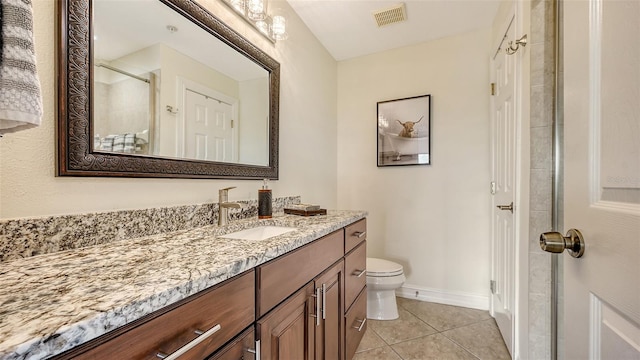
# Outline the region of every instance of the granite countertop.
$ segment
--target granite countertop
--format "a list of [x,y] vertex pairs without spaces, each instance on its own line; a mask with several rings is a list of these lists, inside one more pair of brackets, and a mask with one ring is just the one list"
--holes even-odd
[[[248,219],[234,221],[224,227],[210,226],[144,237],[32,257],[3,263],[0,269],[0,359],[43,359],[72,348],[259,265],[365,217],[366,211],[330,211],[326,216],[301,217],[292,215],[279,215],[267,220]],[[260,225],[293,226],[299,230],[261,241],[223,239],[217,236]]]

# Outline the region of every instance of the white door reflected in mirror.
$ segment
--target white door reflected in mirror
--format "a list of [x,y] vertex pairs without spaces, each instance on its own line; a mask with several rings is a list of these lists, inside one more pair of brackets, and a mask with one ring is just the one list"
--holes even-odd
[[[159,1],[124,0],[120,1],[94,0],[94,68],[93,127],[94,151],[138,154],[167,158],[182,158],[267,166],[268,162],[269,144],[269,72]],[[220,112],[209,106],[201,109],[204,113],[194,111],[187,102],[186,90],[194,89],[208,100],[229,104],[232,109],[225,109],[225,124],[218,123]],[[223,95],[210,97],[209,92]]]

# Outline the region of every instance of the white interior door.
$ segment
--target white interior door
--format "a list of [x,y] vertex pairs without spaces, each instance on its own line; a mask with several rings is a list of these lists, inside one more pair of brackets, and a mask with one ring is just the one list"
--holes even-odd
[[564,329],[566,359],[640,359],[640,0],[587,0],[582,1],[564,1],[564,41],[565,197],[565,227],[579,229],[584,236],[586,246],[584,257],[575,259],[564,253]]
[[492,275],[491,314],[495,319],[509,352],[513,355],[514,333],[515,275],[516,241],[514,223],[514,207],[516,187],[515,175],[516,169],[516,106],[515,102],[516,80],[515,73],[516,55],[507,55],[504,49],[508,42],[515,39],[515,26],[513,22],[514,18],[512,15],[506,22],[505,36],[491,63],[492,80],[494,89],[491,103],[492,115],[492,161],[493,173],[492,190],[493,196],[492,205]]
[[219,100],[208,97],[188,89],[185,92],[185,132],[184,153],[185,157],[193,159],[227,162],[235,161],[234,141],[232,115],[232,106]]

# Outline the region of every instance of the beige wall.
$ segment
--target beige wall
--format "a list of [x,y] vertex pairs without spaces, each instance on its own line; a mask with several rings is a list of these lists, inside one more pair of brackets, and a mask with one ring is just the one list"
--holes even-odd
[[[7,135],[0,140],[0,219],[152,207],[204,203],[217,201],[217,189],[228,186],[238,186],[230,194],[230,200],[255,199],[262,181],[232,180],[127,179],[101,178],[55,177],[55,124],[56,120],[55,37],[55,0],[35,0],[33,4],[37,65],[43,91],[44,114],[40,128]],[[336,208],[336,148],[336,92],[337,64],[285,2],[276,4],[287,12],[290,38],[274,46],[216,0],[200,1],[204,6],[281,63],[280,139],[280,180],[271,183],[275,196],[301,195],[303,201],[319,203],[329,208]]]
[[[488,306],[490,207],[489,86],[489,52],[491,40],[491,29],[482,30],[340,62],[338,68],[338,208],[368,209],[368,256],[381,257],[404,264],[407,279],[405,286],[439,292],[477,296]],[[432,94],[431,157],[433,165],[419,166],[376,167],[376,102],[413,96]]]

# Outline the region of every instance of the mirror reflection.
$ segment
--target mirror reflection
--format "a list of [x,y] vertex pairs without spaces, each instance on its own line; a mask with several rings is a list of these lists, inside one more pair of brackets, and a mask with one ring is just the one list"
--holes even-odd
[[158,0],[95,0],[94,4],[93,99],[93,152],[124,153],[156,157],[203,160],[254,165],[269,165],[269,72]]

